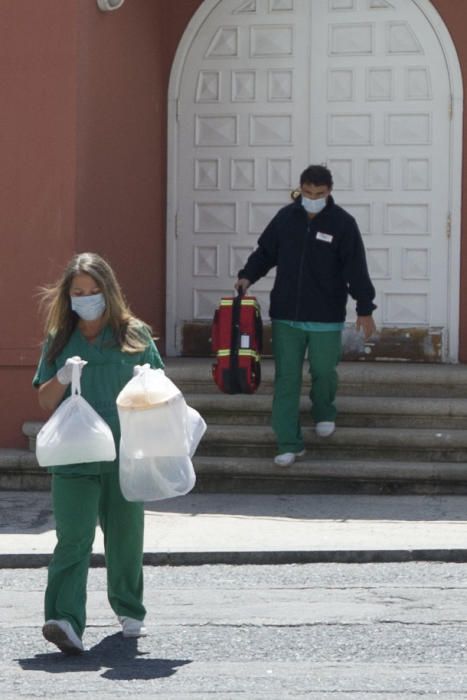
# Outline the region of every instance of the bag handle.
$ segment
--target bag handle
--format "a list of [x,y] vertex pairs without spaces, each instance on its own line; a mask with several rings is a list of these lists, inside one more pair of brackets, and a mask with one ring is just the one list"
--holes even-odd
[[239,287],[237,296],[233,299],[232,308],[231,331],[230,356],[229,368],[231,375],[231,393],[241,393],[241,388],[238,369],[238,351],[240,347],[241,340],[240,335],[240,321],[241,303],[243,295],[244,295],[243,288]]
[[72,396],[77,395],[81,396],[80,375],[80,367],[79,362],[73,362],[72,371],[71,394]]
[[[244,296],[244,291],[241,286],[237,291],[237,296],[233,298],[232,313],[232,326],[233,330],[232,335],[232,346],[234,346],[234,342],[239,326],[238,327],[241,301]],[[239,338],[238,341],[239,344]]]

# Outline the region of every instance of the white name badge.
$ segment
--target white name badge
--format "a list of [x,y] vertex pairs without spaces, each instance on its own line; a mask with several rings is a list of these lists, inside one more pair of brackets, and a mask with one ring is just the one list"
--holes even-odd
[[321,232],[318,232],[316,236],[316,239],[321,240],[325,242],[331,243],[333,241],[333,237],[332,235]]

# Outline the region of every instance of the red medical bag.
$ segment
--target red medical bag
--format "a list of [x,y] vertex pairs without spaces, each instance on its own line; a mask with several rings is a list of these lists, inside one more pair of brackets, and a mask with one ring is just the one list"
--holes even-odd
[[222,297],[219,306],[215,312],[212,328],[211,341],[212,350],[216,356],[216,360],[212,367],[213,379],[221,391],[231,394],[240,393],[250,394],[255,392],[261,381],[260,364],[260,356],[262,349],[262,322],[259,304],[254,296],[247,296],[239,295],[235,297]]

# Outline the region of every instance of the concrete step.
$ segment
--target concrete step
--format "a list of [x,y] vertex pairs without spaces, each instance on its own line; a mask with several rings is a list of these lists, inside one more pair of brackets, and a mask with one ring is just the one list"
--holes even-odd
[[[437,432],[441,431],[462,430],[467,427],[467,399],[456,399],[413,397],[345,397],[337,397],[338,419],[339,428],[376,428],[430,429]],[[200,412],[210,426],[230,425],[241,426],[270,426],[272,396],[264,394],[248,395],[213,395],[206,393],[185,394],[187,403]],[[28,439],[30,451],[35,451],[36,436],[43,424],[42,422],[28,421],[23,424],[23,433]],[[310,402],[307,396],[301,396],[301,421],[303,426],[311,426],[313,422],[310,413]]]
[[[455,430],[467,427],[467,399],[408,397],[391,397],[337,396],[337,402],[339,427],[394,428],[430,428],[434,430]],[[248,425],[269,426],[271,421],[272,396],[267,394],[243,395],[234,395],[202,393],[198,394],[185,394],[186,402],[201,413],[209,425]],[[43,423],[36,421],[28,421],[23,424],[23,434],[28,438],[30,451],[35,451],[36,437]],[[300,404],[302,425],[311,426],[310,403],[308,396],[302,396]]]
[[44,421],[26,421],[22,427],[22,433],[27,437],[29,450],[32,452],[35,452],[36,444],[36,438],[41,428],[44,424]]
[[[463,398],[467,396],[467,365],[430,364],[379,362],[346,362],[338,366],[340,384],[339,395],[413,397],[421,396],[428,397]],[[219,396],[223,396],[212,380],[211,372],[212,358],[168,358],[166,362],[166,372],[184,393],[209,393]],[[262,383],[258,394],[271,394],[274,374],[273,360],[265,358],[262,362]],[[309,384],[308,370],[306,361],[303,369],[304,392]]]
[[[346,460],[361,459],[436,462],[467,462],[467,430],[450,430],[383,428],[338,428],[330,438],[318,438],[311,427],[304,427],[303,431],[308,457],[313,460],[333,459]],[[272,457],[276,452],[275,439],[272,430],[268,427],[248,426],[210,425],[198,449],[199,456],[232,457]]]
[[[394,427],[407,428],[462,429],[467,427],[467,399],[408,397],[394,397],[338,396],[336,403],[338,410],[338,421],[340,427]],[[260,425],[269,425],[271,420],[272,396],[267,394],[243,395],[224,395],[214,396],[207,393],[185,395],[187,403],[200,412],[209,424]],[[302,396],[300,407],[302,425],[311,425],[310,402],[308,396]]]
[[310,459],[308,453],[289,468],[277,467],[271,458],[196,456],[194,460],[198,491],[231,491],[278,493],[363,493],[384,494],[407,493],[429,494],[440,493],[467,493],[467,470],[464,463],[444,462],[414,462],[387,460],[354,460]]
[[[326,492],[369,490],[376,493],[410,489],[431,493],[465,488],[467,479],[467,367],[458,365],[424,365],[381,363],[344,363],[338,367],[341,384],[338,396],[338,429],[330,439],[319,439],[311,426],[308,395],[309,385],[305,369],[301,407],[307,453],[306,458],[287,470],[277,468],[271,461],[277,450],[270,424],[273,372],[272,360],[263,361],[264,380],[259,392],[251,396],[222,394],[214,385],[210,372],[212,359],[171,358],[167,362],[167,373],[183,391],[189,404],[198,409],[208,422],[208,429],[195,458],[199,489],[210,490],[220,489],[239,490],[309,492],[317,489]],[[23,432],[29,438],[30,451],[0,449],[0,488],[49,488],[50,478],[46,471],[38,467],[34,455],[36,435],[43,423],[30,420],[23,425]]]
[[33,491],[48,490],[50,487],[50,476],[46,469],[39,467],[34,453],[29,450],[11,449],[0,449],[0,490],[35,490]]
[[[467,494],[467,470],[464,463],[448,462],[426,462],[387,460],[359,460],[311,459],[309,450],[307,455],[288,468],[277,467],[269,457],[219,457],[198,455],[193,459],[197,477],[196,492],[292,493],[365,493],[378,495],[397,494]],[[11,490],[42,491],[50,489],[51,478],[46,469],[40,468],[31,452],[24,450],[0,449],[0,490]]]

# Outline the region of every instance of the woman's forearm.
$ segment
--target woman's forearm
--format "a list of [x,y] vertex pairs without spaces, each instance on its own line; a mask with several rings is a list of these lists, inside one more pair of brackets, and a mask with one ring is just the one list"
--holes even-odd
[[38,399],[40,407],[45,410],[52,411],[56,408],[62,399],[69,385],[64,385],[59,382],[55,376],[53,378],[40,385],[38,389]]

